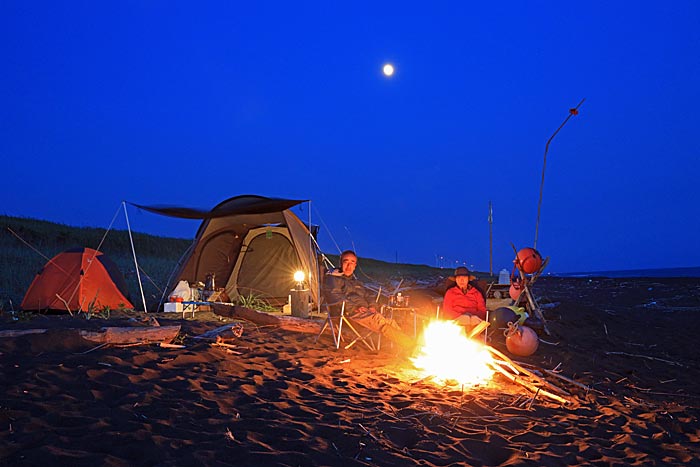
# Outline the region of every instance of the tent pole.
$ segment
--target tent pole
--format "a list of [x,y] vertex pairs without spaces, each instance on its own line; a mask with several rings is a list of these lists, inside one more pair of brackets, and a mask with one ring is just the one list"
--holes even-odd
[[144,312],[148,312],[147,308],[142,284],[140,274],[140,272],[137,260],[129,219],[125,201],[122,201],[129,237],[137,276],[143,305],[144,307]]
[[320,268],[318,262],[318,255],[313,253],[316,251],[314,246],[315,240],[313,236],[312,218],[312,214],[311,212],[312,208],[311,204],[312,202],[309,198],[308,203],[308,215],[309,221],[308,228],[309,232],[310,254],[314,255],[315,257],[310,258],[310,263],[312,266],[315,265],[315,271],[310,271],[310,275],[315,273],[320,276],[316,278],[317,298],[316,303],[317,313],[321,311],[320,307],[321,297],[321,285]]
[[489,261],[490,275],[493,276],[493,216],[492,203],[493,202],[489,201],[488,224],[489,222]]

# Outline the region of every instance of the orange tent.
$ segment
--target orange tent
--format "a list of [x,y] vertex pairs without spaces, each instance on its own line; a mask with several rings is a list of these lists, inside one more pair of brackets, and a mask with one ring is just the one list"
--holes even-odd
[[21,304],[22,310],[101,311],[105,309],[134,308],[128,297],[128,292],[124,278],[115,263],[100,251],[88,248],[77,248],[62,252],[47,262],[30,285]]

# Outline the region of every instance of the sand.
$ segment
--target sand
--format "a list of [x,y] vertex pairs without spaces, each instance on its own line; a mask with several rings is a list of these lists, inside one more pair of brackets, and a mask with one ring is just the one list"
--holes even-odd
[[[192,337],[235,321],[204,312],[189,320],[175,314],[157,314],[161,325],[182,324],[181,349],[160,348],[156,344],[97,348],[66,328],[138,325],[145,323],[123,316],[86,320],[62,316],[41,316],[16,322],[5,312],[1,329],[50,328],[51,333],[0,339],[0,367],[3,389],[0,399],[0,466],[344,466],[547,465],[700,465],[700,364],[696,346],[700,319],[700,282],[696,279],[541,279],[536,288],[552,333],[533,356],[515,359],[542,369],[557,368],[565,376],[589,387],[589,391],[561,382],[577,401],[567,407],[545,400],[498,376],[487,386],[465,389],[452,385],[438,385],[418,377],[406,356],[385,345],[378,353],[359,347],[337,351],[326,336],[315,344],[315,336],[244,323],[240,337],[224,333],[233,348],[212,347],[212,341]],[[492,346],[505,351],[502,337],[494,332]]]

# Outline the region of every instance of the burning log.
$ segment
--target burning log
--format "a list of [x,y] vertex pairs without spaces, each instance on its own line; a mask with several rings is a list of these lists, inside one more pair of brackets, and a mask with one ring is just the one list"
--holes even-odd
[[516,376],[520,376],[523,375],[535,381],[539,384],[548,388],[553,391],[565,396],[570,396],[570,393],[557,386],[541,377],[509,358],[501,352],[494,348],[486,345],[487,350],[507,363],[510,368],[515,370]]
[[527,381],[523,378],[519,377],[520,375],[513,374],[505,370],[505,368],[498,364],[495,360],[494,363],[488,365],[514,383],[520,385],[533,392],[540,394],[564,405],[570,404],[571,401],[550,392],[545,389]]
[[[518,364],[496,349],[473,339],[469,339],[462,328],[454,323],[445,321],[432,321],[424,333],[425,343],[416,357],[412,358],[413,364],[426,376],[419,381],[431,378],[437,381],[453,381],[468,385],[479,384],[491,378],[494,373],[499,373],[511,382],[519,385],[534,393],[533,401],[539,396],[550,399],[558,403],[566,405],[572,404],[576,399],[565,390]],[[463,355],[463,359],[455,362],[454,355]]]
[[531,391],[546,397],[562,404],[567,405],[572,403],[571,394],[520,365],[493,347],[485,345],[486,349],[500,360],[495,359],[488,365],[514,383],[522,386]]

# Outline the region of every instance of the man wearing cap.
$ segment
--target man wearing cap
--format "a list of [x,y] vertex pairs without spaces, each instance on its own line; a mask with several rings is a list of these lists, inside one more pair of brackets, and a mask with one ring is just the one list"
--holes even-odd
[[456,268],[454,276],[449,278],[456,282],[456,286],[450,288],[446,291],[443,303],[443,312],[446,319],[450,319],[470,329],[475,327],[486,319],[486,308],[485,299],[482,293],[475,287],[470,284],[470,280],[475,278],[465,266]]
[[382,334],[409,351],[414,345],[414,341],[402,331],[395,321],[385,317],[377,311],[372,294],[354,275],[357,264],[357,256],[351,249],[342,253],[340,259],[340,269],[328,272],[324,280],[324,298],[331,304],[345,302],[348,317],[359,324],[373,331]]

